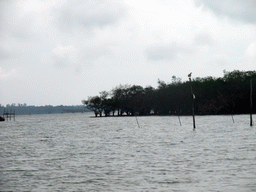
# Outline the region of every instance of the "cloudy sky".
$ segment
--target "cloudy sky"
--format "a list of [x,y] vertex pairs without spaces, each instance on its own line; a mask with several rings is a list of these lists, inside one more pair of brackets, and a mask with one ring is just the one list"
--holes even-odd
[[100,91],[108,91],[121,84],[126,84],[157,87],[157,79],[170,82],[173,75],[181,78],[186,82],[188,73],[193,72],[192,77],[203,77],[210,76],[223,77],[223,70],[231,71],[235,69],[242,70],[256,70],[256,0],[250,0],[121,0],[0,0],[0,104],[5,105],[9,103],[26,103],[30,105],[80,105],[82,99],[86,99],[90,96],[98,95]]

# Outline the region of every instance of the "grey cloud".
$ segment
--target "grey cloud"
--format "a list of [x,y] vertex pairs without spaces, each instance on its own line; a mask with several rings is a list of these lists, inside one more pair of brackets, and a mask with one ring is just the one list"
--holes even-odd
[[249,23],[256,23],[256,1],[254,0],[232,0],[234,1],[228,0],[195,0],[196,5],[201,6],[205,6],[203,7],[208,8],[215,12],[216,14],[226,16],[232,19],[237,20],[243,21]]
[[2,1],[0,0],[0,39],[14,38],[26,41],[31,40],[39,35],[44,33],[47,34],[56,33],[55,27],[60,27],[61,32],[80,29],[82,28],[87,29],[91,29],[97,27],[102,27],[115,24],[126,15],[127,11],[125,6],[116,0],[85,0],[63,1],[40,1],[43,6],[40,10],[38,7],[39,1],[34,1],[38,9],[33,10],[32,2],[18,0]]
[[0,60],[9,59],[7,58],[11,57],[11,54],[7,51],[0,45]]
[[69,64],[69,60],[68,62],[67,58],[63,58],[56,56],[52,56],[52,57],[54,60],[54,66],[57,68],[64,68],[68,66]]
[[174,59],[180,54],[189,54],[193,52],[192,48],[188,46],[180,44],[174,43],[170,43],[172,44],[162,44],[154,45],[146,49],[146,54],[148,59],[151,60],[170,60]]
[[126,13],[126,8],[122,5],[117,2],[118,1],[108,0],[103,1],[97,0],[94,1],[89,0],[85,1],[70,1],[70,3],[62,6],[58,9],[58,21],[60,28],[68,31],[69,30],[80,26],[89,29],[96,27],[102,27],[114,24],[124,17]]

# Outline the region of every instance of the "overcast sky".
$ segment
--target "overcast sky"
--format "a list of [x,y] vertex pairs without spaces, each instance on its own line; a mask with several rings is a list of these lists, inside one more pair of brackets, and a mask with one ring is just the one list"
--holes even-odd
[[98,95],[100,91],[109,91],[117,86],[126,84],[157,87],[158,78],[169,83],[173,74],[186,82],[188,73],[193,72],[192,77],[203,77],[210,76],[223,77],[223,70],[231,71],[235,69],[242,70],[256,70],[256,0],[250,0],[121,0],[0,0],[0,104],[5,105],[9,103],[26,103],[30,105],[80,105],[82,100],[94,95]]

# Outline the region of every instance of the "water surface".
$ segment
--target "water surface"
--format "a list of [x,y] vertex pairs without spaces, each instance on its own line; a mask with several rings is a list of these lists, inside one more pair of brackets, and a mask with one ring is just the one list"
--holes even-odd
[[139,127],[138,126],[135,117],[112,117],[92,118],[93,113],[84,113],[82,114],[56,114],[21,116],[17,116],[15,121],[0,122],[0,191],[233,191],[256,191],[256,127],[249,127],[249,115],[240,115],[234,116],[235,124],[230,116],[196,116],[196,130],[193,131],[191,116],[180,117],[182,125],[181,127],[177,116],[156,116],[138,117]]

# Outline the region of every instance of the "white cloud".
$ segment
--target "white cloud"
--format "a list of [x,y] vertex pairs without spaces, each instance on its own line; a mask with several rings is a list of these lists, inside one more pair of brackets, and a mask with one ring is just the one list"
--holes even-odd
[[[171,75],[186,79],[189,72],[193,70],[193,76],[221,76],[223,69],[230,71],[234,69],[250,70],[255,64],[254,49],[256,33],[255,21],[249,19],[255,18],[253,2],[235,0],[233,4],[226,0],[218,1],[196,0],[200,7],[196,7],[193,0],[172,1],[152,0],[145,1],[131,0],[76,0],[72,1],[64,0],[18,0],[0,1],[0,55],[1,77],[5,78],[5,82],[0,84],[1,88],[6,96],[1,98],[2,103],[24,102],[28,103],[33,100],[34,104],[80,104],[81,100],[104,90],[110,90],[118,84],[136,84],[157,86],[157,78],[168,81]],[[231,19],[221,19],[220,15],[241,21],[230,23]],[[13,95],[11,102],[9,97],[14,92],[18,94]],[[213,11],[206,11],[202,7],[206,8]],[[23,95],[23,100],[18,95]]]
[[251,58],[256,58],[256,41],[252,43],[248,46],[248,47],[245,52],[246,56],[250,57]]
[[210,35],[206,33],[199,33],[198,35],[197,33],[194,39],[194,43],[197,45],[202,45],[202,46],[206,45],[209,46],[213,45],[213,41],[214,42],[211,36],[212,35]]
[[17,73],[15,69],[10,70],[12,71],[6,72],[1,66],[0,68],[0,80],[4,80],[16,74]]
[[256,58],[256,41],[252,43],[251,43],[246,50],[244,55],[244,59],[247,64],[247,66],[250,66],[251,68],[251,70],[255,70]]
[[62,46],[60,45],[55,48],[54,48],[52,52],[54,61],[56,67],[62,67],[60,68],[66,67],[68,66],[77,64],[77,51],[75,47],[71,45],[72,46]]
[[176,59],[176,58],[185,54],[186,55],[192,53],[193,51],[192,47],[180,43],[172,42],[174,43],[166,44],[162,44],[154,45],[150,47],[146,50],[147,58],[151,60],[169,60]]

